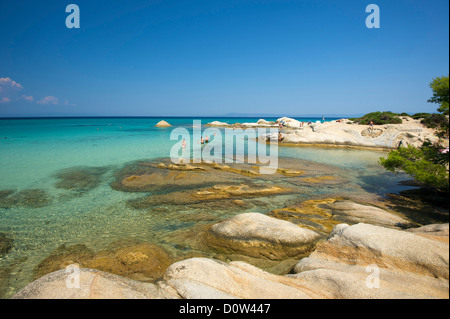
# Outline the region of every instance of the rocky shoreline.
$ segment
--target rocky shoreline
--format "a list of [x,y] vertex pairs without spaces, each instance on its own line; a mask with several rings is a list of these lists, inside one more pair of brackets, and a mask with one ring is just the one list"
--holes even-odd
[[[423,298],[449,298],[449,224],[436,224],[419,227],[404,216],[376,207],[341,199],[328,199],[310,204],[308,210],[288,208],[284,220],[259,213],[243,213],[213,224],[197,233],[197,237],[219,250],[274,260],[281,263],[288,258],[298,259],[289,273],[282,275],[270,273],[243,261],[222,261],[210,258],[196,257],[181,260],[168,265],[166,258],[159,262],[164,253],[155,254],[155,247],[137,245],[138,249],[120,248],[115,250],[114,259],[108,259],[101,253],[90,257],[90,262],[80,265],[80,288],[68,288],[66,282],[69,274],[63,269],[52,272],[36,280],[17,293],[13,298],[22,299],[72,298],[77,299],[91,298],[212,299],[233,298],[256,299],[293,299],[380,298],[384,299]],[[159,279],[155,281],[136,280],[83,266],[96,264],[119,262],[131,268],[138,263],[153,265]],[[316,227],[300,221],[306,218],[305,214],[316,215],[316,221],[328,227]],[[68,259],[52,259],[54,266],[60,267],[74,261],[73,255]],[[160,266],[166,264],[163,272]]]
[[[403,122],[398,124],[374,125],[372,129],[369,125],[359,125],[347,119],[342,119],[325,122],[303,122],[287,117],[283,117],[271,122],[261,119],[254,123],[246,123],[230,124],[214,121],[205,126],[229,128],[279,128],[281,123],[283,123],[281,145],[327,146],[348,147],[375,149],[396,149],[401,145],[421,146],[427,139],[432,142],[436,142],[440,139],[435,135],[435,129],[428,128],[416,120],[406,116],[401,118]],[[274,135],[260,136],[260,141],[265,141],[278,140],[278,135]],[[448,148],[448,140],[443,142]]]

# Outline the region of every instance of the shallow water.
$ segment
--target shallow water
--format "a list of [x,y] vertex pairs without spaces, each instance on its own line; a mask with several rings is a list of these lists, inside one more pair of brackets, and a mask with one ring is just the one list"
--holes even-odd
[[[120,239],[131,238],[159,244],[176,254],[178,247],[166,236],[172,232],[202,223],[201,216],[206,216],[204,222],[209,222],[246,211],[257,211],[265,213],[288,204],[320,196],[346,193],[383,195],[388,192],[397,192],[408,188],[397,183],[408,178],[403,175],[396,175],[385,171],[376,161],[387,152],[350,149],[299,147],[279,148],[279,156],[331,165],[348,182],[337,186],[312,185],[303,187],[298,194],[281,195],[269,198],[259,198],[248,208],[192,207],[168,206],[155,209],[134,209],[126,202],[146,195],[141,193],[123,192],[112,189],[111,184],[115,179],[115,173],[129,163],[138,160],[149,160],[168,157],[171,147],[177,142],[170,140],[171,128],[155,128],[158,118],[101,118],[95,119],[38,119],[0,120],[0,191],[11,191],[12,195],[5,200],[0,197],[0,232],[14,238],[13,247],[5,256],[0,258],[0,298],[8,298],[30,281],[34,267],[60,245],[85,244],[94,251]],[[176,127],[192,128],[192,119],[186,118],[164,119]],[[202,119],[202,124],[217,120],[231,123],[256,121],[257,119],[216,119]],[[200,216],[199,220],[190,216]]]

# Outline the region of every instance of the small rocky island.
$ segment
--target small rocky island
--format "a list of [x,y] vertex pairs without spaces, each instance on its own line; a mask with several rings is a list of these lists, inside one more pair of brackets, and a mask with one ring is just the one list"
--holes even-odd
[[167,122],[168,121],[162,120],[158,122],[155,126],[156,127],[171,127],[172,125]]

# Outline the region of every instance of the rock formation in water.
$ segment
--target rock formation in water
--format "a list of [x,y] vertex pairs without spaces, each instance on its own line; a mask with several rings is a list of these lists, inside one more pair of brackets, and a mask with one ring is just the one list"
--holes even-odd
[[163,120],[159,122],[154,126],[157,127],[171,127],[172,125],[167,122]]

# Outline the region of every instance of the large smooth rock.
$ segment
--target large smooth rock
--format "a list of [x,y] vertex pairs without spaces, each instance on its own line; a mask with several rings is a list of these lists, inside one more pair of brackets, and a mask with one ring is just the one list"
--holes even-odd
[[66,272],[65,270],[57,271],[47,275],[31,283],[24,288],[11,298],[14,299],[156,299],[179,298],[178,294],[172,289],[163,285],[158,285],[136,281],[104,272],[90,269],[79,269],[79,288],[75,287],[76,282],[73,271]]
[[[319,244],[314,252],[307,258],[302,259],[295,267],[296,275],[291,276],[298,279],[311,290],[321,292],[325,298],[449,298],[449,247],[447,243],[417,235],[411,232],[398,230],[365,224],[359,224],[351,226],[340,224],[333,231],[327,241]],[[379,281],[379,286],[374,288],[371,284],[375,273]]]
[[398,214],[390,212],[374,206],[359,204],[349,200],[338,200],[333,202],[322,205],[322,207],[326,208],[332,211],[332,218],[338,221],[351,224],[364,223],[386,227],[407,228],[405,227],[411,226],[411,222]]
[[317,232],[303,228],[286,221],[276,219],[260,213],[243,213],[235,216],[227,220],[217,223],[211,227],[206,236],[208,243],[220,248],[254,257],[262,257],[277,260],[300,255],[313,249],[314,245],[322,237]]
[[217,126],[219,127],[226,126],[230,126],[230,124],[223,122],[218,121],[214,121],[212,122],[211,122],[205,125],[205,126],[209,126],[213,127]]
[[284,122],[284,125],[291,128],[300,128],[302,127],[302,123],[300,121],[290,118],[286,117],[282,117],[282,118],[277,119],[276,123]]
[[272,275],[257,268],[243,262],[237,262],[225,263],[211,259],[201,258],[192,258],[174,264],[168,269],[164,278],[168,285],[172,286],[183,298],[190,299],[228,299],[233,298],[256,299],[309,299],[317,294],[302,290],[295,280],[284,276]]

